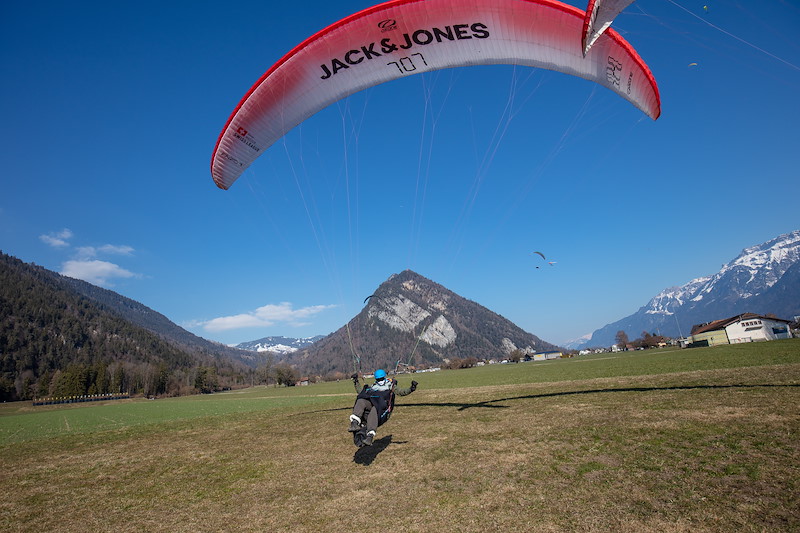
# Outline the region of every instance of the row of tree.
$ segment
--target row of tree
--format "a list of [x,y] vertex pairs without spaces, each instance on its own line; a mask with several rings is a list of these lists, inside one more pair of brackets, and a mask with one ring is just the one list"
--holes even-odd
[[445,363],[442,366],[449,369],[458,369],[471,368],[477,365],[478,361],[477,357],[466,357],[464,358],[454,358],[450,359]]
[[155,364],[99,361],[93,364],[73,363],[63,368],[47,369],[38,377],[30,368],[13,381],[6,376],[0,377],[0,397],[6,400],[30,400],[40,398],[65,397],[114,393],[126,393],[131,395],[158,396],[174,396],[202,392],[206,393],[245,385],[247,375],[212,366],[199,366],[182,369],[171,369],[164,363]]
[[24,372],[14,382],[7,377],[0,377],[0,397],[9,400],[29,400],[45,398],[124,393],[149,397],[164,396],[175,396],[199,393],[211,393],[223,390],[255,385],[293,386],[300,378],[298,371],[289,365],[269,363],[242,372],[223,365],[197,366],[181,369],[170,369],[165,363],[149,364],[101,361],[93,364],[73,363],[62,369],[46,370],[39,376],[29,369]]
[[270,385],[270,384],[286,386],[294,386],[301,378],[299,371],[295,368],[285,363],[277,363],[274,354],[267,353],[254,372],[254,380],[250,383],[253,385]]
[[637,349],[640,348],[651,348],[670,343],[673,339],[660,335],[643,331],[640,338],[630,341],[628,336],[625,331],[621,330],[616,333],[615,339],[617,346],[622,349],[631,348]]

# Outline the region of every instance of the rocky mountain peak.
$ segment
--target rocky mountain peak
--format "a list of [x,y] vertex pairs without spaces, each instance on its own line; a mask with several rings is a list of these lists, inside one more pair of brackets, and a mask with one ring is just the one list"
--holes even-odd
[[393,368],[398,361],[418,366],[437,365],[450,359],[474,357],[479,359],[502,358],[515,349],[531,351],[557,350],[556,346],[524,331],[503,317],[410,270],[391,275],[366,301],[364,309],[342,328],[307,349],[292,354],[291,361],[310,372],[325,374],[335,370],[346,371],[360,365],[365,368],[382,367]]

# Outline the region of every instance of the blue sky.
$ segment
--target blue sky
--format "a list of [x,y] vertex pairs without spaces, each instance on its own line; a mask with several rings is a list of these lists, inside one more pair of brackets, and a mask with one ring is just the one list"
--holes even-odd
[[[360,311],[364,298],[392,274],[409,268],[500,314],[548,342],[564,343],[632,313],[663,289],[715,272],[743,249],[800,227],[797,204],[800,71],[800,6],[787,0],[742,1],[638,0],[612,25],[638,50],[659,83],[663,115],[655,122],[609,91],[584,80],[553,72],[506,66],[453,69],[406,78],[361,92],[316,114],[267,151],[228,192],[215,188],[208,167],[215,141],[235,105],[265,70],[304,38],[343,17],[367,7],[371,2],[145,2],[6,2],[0,15],[2,183],[0,198],[0,251],[111,289],[155,309],[200,336],[229,344],[275,335],[298,337],[332,333]],[[532,251],[540,251],[557,264],[547,267]]]

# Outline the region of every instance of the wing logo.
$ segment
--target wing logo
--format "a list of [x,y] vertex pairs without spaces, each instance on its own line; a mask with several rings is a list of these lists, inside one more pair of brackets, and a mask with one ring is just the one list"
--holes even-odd
[[252,135],[249,135],[248,130],[242,127],[237,127],[237,128],[233,136],[244,144],[256,152],[260,152],[261,148],[256,144],[254,139]]
[[381,30],[381,32],[386,32],[394,30],[397,28],[397,21],[393,19],[387,19],[378,23],[377,25]]
[[486,39],[490,37],[489,25],[479,23],[449,25],[442,28],[438,27],[417,30],[412,33],[404,33],[401,38],[402,44],[387,38],[381,39],[379,43],[374,42],[349,50],[341,56],[330,59],[328,63],[319,65],[322,72],[320,79],[326,80],[343,70],[348,69],[364,61],[390,54],[399,50],[407,50],[413,47],[472,39]]

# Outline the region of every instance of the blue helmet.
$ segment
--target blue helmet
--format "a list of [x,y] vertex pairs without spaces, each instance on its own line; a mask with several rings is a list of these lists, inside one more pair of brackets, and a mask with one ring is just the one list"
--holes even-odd
[[375,380],[380,380],[386,378],[386,374],[387,375],[385,370],[380,369],[375,371],[374,376]]

